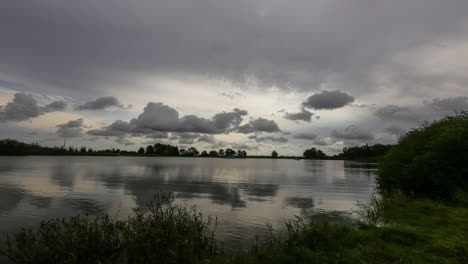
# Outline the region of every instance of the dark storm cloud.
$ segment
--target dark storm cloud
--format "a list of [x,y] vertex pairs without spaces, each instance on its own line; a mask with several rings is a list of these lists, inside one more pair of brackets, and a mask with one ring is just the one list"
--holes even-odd
[[294,138],[298,139],[313,140],[317,139],[317,135],[316,135],[312,133],[300,133],[295,135],[294,134]]
[[419,109],[402,106],[392,105],[387,105],[377,109],[375,112],[376,116],[383,120],[390,121],[403,121],[416,122],[424,120],[426,114],[424,111],[420,111]]
[[130,126],[135,127],[136,131],[148,130],[153,131],[180,132],[187,132],[213,134],[227,133],[236,130],[242,120],[242,116],[246,115],[247,111],[236,108],[231,112],[224,112],[216,114],[210,119],[199,117],[195,115],[187,115],[180,118],[177,110],[161,103],[148,103],[144,110],[144,112],[134,119],[130,120]]
[[257,118],[259,119],[252,120],[248,123],[239,127],[237,131],[237,132],[246,134],[256,132],[269,132],[267,133],[279,132],[281,131],[275,121],[262,118]]
[[317,93],[309,97],[308,97],[306,101],[302,103],[302,107],[312,108],[318,110],[324,109],[329,110],[340,108],[348,104],[352,103],[355,99],[351,96],[339,90],[329,91],[324,90],[320,93]]
[[43,107],[43,112],[45,112],[62,111],[66,109],[67,104],[63,101],[55,101]]
[[67,123],[57,125],[58,128],[57,133],[60,137],[68,138],[75,137],[79,137],[83,136],[83,133],[84,121],[81,117],[80,119],[68,121]]
[[253,135],[248,137],[250,138],[248,139],[252,139],[259,143],[262,142],[271,142],[284,143],[288,142],[288,139],[284,137],[280,137],[266,136],[261,136]]
[[437,98],[429,102],[425,102],[426,106],[432,107],[438,110],[452,112],[468,111],[468,97],[466,96],[460,96],[458,97],[454,97],[441,99]]
[[214,136],[210,135],[201,135],[199,136],[197,141],[200,142],[204,142],[214,144],[215,142]]
[[123,138],[117,138],[115,141],[116,143],[127,146],[135,145],[134,143],[127,139]]
[[[247,115],[247,111],[236,108],[231,112],[224,112],[215,114],[212,118],[208,119],[192,115],[188,115],[179,117],[179,112],[175,109],[162,103],[155,103],[150,101],[139,116],[133,119],[129,122],[120,120],[115,121],[110,125],[101,129],[94,129],[87,132],[89,135],[98,136],[112,136],[116,137],[135,136],[144,136],[152,138],[168,138],[168,132],[171,132],[170,140],[178,140],[184,144],[192,144],[196,138],[200,142],[213,142],[214,138],[208,135],[236,132],[244,133],[261,132],[279,132],[280,130],[278,126],[274,121],[261,118],[249,121],[246,125],[239,126],[243,120],[243,116]],[[199,134],[210,134],[202,136]]]
[[166,132],[159,132],[157,131],[145,136],[147,138],[160,139],[164,139],[168,138],[168,133]]
[[243,120],[242,117],[248,114],[249,113],[245,110],[241,110],[237,108],[236,108],[231,112],[226,112],[215,114],[213,118],[212,119],[214,123],[216,128],[219,129],[228,131],[231,129],[237,128]]
[[[363,0],[302,0],[280,1],[248,0],[165,1],[83,0],[64,5],[59,1],[2,1],[0,5],[0,30],[3,39],[0,43],[0,71],[7,76],[20,76],[34,83],[39,82],[52,89],[59,89],[78,94],[92,91],[98,94],[104,93],[102,86],[122,82],[130,82],[128,77],[138,77],[139,73],[183,75],[187,73],[245,83],[251,81],[270,87],[274,85],[304,90],[330,83],[336,89],[353,90],[353,94],[363,93],[377,88],[371,74],[378,66],[392,73],[401,74],[391,60],[403,50],[438,41],[447,37],[466,33],[468,0],[401,0],[385,1]],[[406,70],[405,81],[420,77],[407,75],[411,72]],[[434,76],[443,80],[449,76]]]
[[468,111],[468,97],[464,96],[457,96],[459,97],[436,98],[429,101],[425,101],[419,105],[402,106],[394,105],[386,105],[375,109],[374,114],[379,118],[385,121],[400,122],[417,125],[425,121],[431,121],[442,117],[446,115],[450,115],[462,111]]
[[109,96],[110,97],[102,97],[95,99],[97,100],[87,102],[83,104],[76,107],[76,110],[100,110],[112,107],[123,108],[125,108],[119,101],[117,98]]
[[20,93],[15,93],[13,100],[4,106],[0,106],[0,122],[6,122],[11,121],[16,122],[28,120],[39,116],[49,112],[58,111],[64,110],[66,107],[66,103],[61,101],[56,101],[51,103],[44,106],[39,106],[37,100],[33,98],[32,94]]
[[307,109],[302,108],[300,112],[292,113],[286,112],[284,116],[284,118],[294,121],[300,121],[311,122],[311,118],[312,118],[313,114],[312,112],[305,110]]
[[374,137],[370,132],[358,127],[354,125],[350,125],[343,130],[334,130],[332,131],[331,136],[337,139],[346,140],[370,140],[374,139]]
[[322,139],[317,139],[312,142],[316,145],[324,146],[329,145],[330,145],[331,142],[327,142],[326,140]]

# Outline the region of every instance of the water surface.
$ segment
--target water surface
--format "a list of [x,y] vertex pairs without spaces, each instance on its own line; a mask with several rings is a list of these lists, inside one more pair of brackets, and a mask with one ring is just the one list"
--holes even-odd
[[296,215],[308,218],[323,214],[339,217],[350,216],[358,201],[366,201],[374,188],[374,180],[375,168],[374,164],[345,161],[329,161],[265,159],[240,159],[145,157],[82,157],[78,156],[60,157],[50,156],[0,157],[0,231],[12,231],[25,226],[34,226],[41,220],[72,215],[79,213],[96,214],[108,213],[113,216],[122,218],[128,215],[134,207],[146,205],[153,194],[158,191],[172,191],[179,197],[177,202],[189,205],[198,205],[205,215],[218,218],[217,238],[227,248],[246,249],[251,243],[255,235],[264,231],[266,221],[277,227]]

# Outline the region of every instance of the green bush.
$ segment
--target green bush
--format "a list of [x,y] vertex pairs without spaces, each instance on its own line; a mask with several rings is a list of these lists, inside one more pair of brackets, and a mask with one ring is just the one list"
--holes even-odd
[[406,194],[427,198],[452,200],[454,193],[468,191],[468,113],[464,112],[453,116],[446,117],[441,120],[426,124],[409,132],[400,138],[398,144],[392,148],[380,164],[377,179],[378,189],[384,193],[390,193],[399,190]]
[[1,255],[6,255],[11,262],[16,263],[199,263],[216,254],[216,244],[213,227],[213,222],[204,220],[201,214],[193,207],[187,208],[172,204],[172,198],[165,195],[157,195],[148,208],[142,208],[136,209],[134,214],[124,221],[113,220],[107,215],[97,217],[79,216],[42,222],[37,230],[24,229],[12,236],[8,235],[0,251]]

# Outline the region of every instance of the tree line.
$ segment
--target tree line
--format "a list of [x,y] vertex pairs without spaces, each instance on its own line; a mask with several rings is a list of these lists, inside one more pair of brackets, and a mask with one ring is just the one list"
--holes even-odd
[[179,156],[223,157],[237,157],[242,158],[247,157],[247,152],[244,150],[238,150],[236,151],[230,148],[224,149],[199,152],[194,146],[187,149],[179,149],[178,146],[174,146],[166,144],[157,143],[153,145],[149,145],[144,148],[140,147],[137,151],[131,151],[116,149],[115,148],[99,150],[84,146],[78,148],[76,147],[70,146],[66,148],[64,146],[48,147],[42,146],[37,143],[26,143],[10,139],[0,140],[0,155],[128,155]]
[[303,157],[309,159],[331,159],[354,160],[370,160],[374,161],[382,157],[387,154],[390,149],[393,145],[387,145],[379,144],[369,145],[365,144],[367,145],[359,146],[347,147],[343,148],[341,153],[331,156],[326,155],[323,151],[314,147],[308,149],[303,152]]
[[[217,150],[205,151],[207,150],[200,151],[194,147],[184,149],[180,149],[176,146],[166,144],[158,143],[144,147],[140,147],[137,151],[131,151],[116,149],[115,148],[98,150],[90,147],[83,146],[78,148],[71,146],[67,148],[63,147],[48,147],[42,146],[37,143],[25,143],[10,139],[0,140],[0,155],[137,155],[160,156],[215,157],[233,157],[244,158],[248,156],[246,150],[235,150],[230,148]],[[328,156],[321,150],[314,147],[305,150],[302,157],[308,159],[337,159],[360,160],[373,160],[386,154],[392,146],[390,145],[374,144],[376,145],[367,145],[351,147],[345,147],[340,154],[332,156]],[[282,156],[279,156],[278,152],[274,151],[270,154],[272,158],[286,158]]]

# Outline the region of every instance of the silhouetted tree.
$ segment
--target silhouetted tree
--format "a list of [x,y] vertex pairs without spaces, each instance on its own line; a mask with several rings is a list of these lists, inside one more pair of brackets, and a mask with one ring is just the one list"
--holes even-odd
[[191,156],[198,156],[199,154],[199,152],[196,148],[192,147],[190,148],[189,148],[186,154],[186,155]]
[[203,157],[207,157],[208,155],[207,151],[202,151],[201,156]]
[[138,154],[145,154],[145,149],[142,147],[140,147],[138,151]]
[[278,157],[278,153],[275,151],[274,150],[271,154],[271,157],[276,158]]
[[161,155],[166,155],[175,156],[179,155],[179,150],[177,146],[168,145],[159,143],[158,143],[154,145],[154,154]]
[[375,145],[370,146],[366,144],[362,146],[348,147],[343,148],[343,151],[337,156],[338,158],[349,159],[365,159],[375,157],[383,156],[389,151],[392,146],[392,145],[375,144]]
[[225,156],[230,157],[234,156],[236,153],[235,151],[229,148],[225,150]]
[[152,145],[150,145],[146,147],[146,152],[147,156],[149,154],[154,154],[154,152],[155,154],[154,149]]
[[311,148],[304,151],[303,155],[305,158],[316,159],[324,159],[326,158],[326,154],[322,151],[319,149],[317,149],[314,147]]
[[212,157],[218,157],[219,155],[217,151],[212,150],[212,151],[209,152],[209,156]]
[[223,149],[220,149],[218,153],[219,153],[219,156],[224,156],[225,154]]

